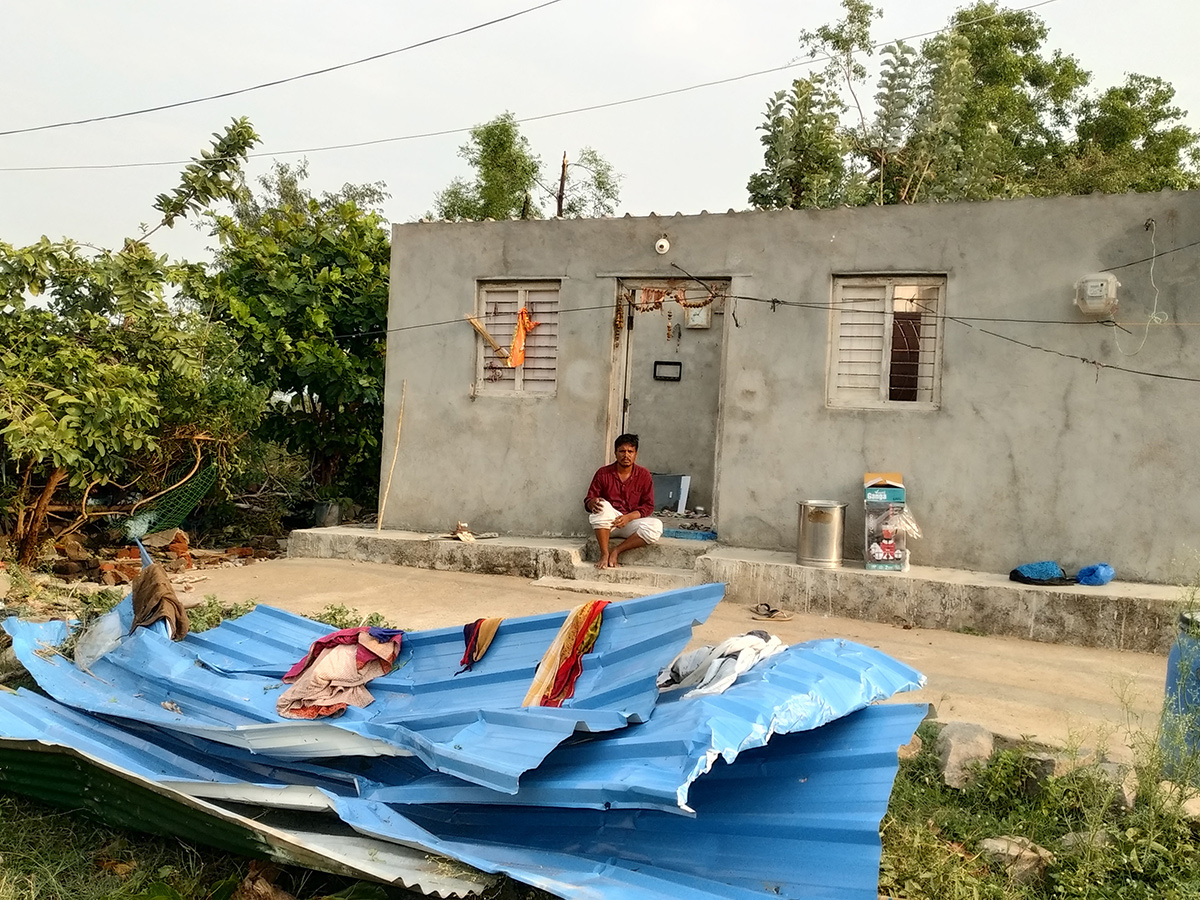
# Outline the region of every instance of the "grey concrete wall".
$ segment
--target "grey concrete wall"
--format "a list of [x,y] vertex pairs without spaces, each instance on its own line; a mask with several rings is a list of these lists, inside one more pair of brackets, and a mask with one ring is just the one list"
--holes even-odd
[[[1149,218],[1160,254],[1200,239],[1200,193],[1168,193],[840,210],[563,221],[400,225],[394,229],[390,328],[454,319],[473,308],[476,278],[563,277],[559,388],[554,399],[471,398],[475,338],[466,324],[392,332],[389,342],[387,419],[394,424],[401,380],[409,379],[401,448],[384,525],[428,530],[465,518],[474,527],[535,535],[586,531],[578,503],[592,470],[606,459],[606,416],[613,359],[611,311],[566,312],[615,302],[615,277],[676,277],[672,261],[690,271],[732,278],[734,295],[827,305],[834,274],[944,273],[948,279],[946,312],[956,317],[1053,320],[1070,323],[946,322],[940,410],[831,410],[824,404],[829,312],[740,300],[727,311],[723,359],[716,511],[722,543],[767,549],[795,549],[797,500],[814,497],[848,500],[847,556],[861,555],[861,474],[868,470],[901,470],[924,538],[910,543],[915,563],[1005,572],[1018,563],[1054,557],[1069,569],[1104,559],[1125,579],[1166,581],[1192,576],[1197,539],[1192,458],[1200,430],[1192,409],[1200,386],[1085,365],[1079,358],[1155,373],[1200,377],[1200,334],[1183,323],[1196,321],[1200,260],[1196,247],[1167,253],[1154,263],[1159,308],[1168,324],[1153,326],[1138,356],[1121,355],[1139,345],[1154,299],[1148,263],[1124,265],[1151,256]],[[1114,266],[1122,283],[1120,320],[1130,333],[1083,321],[1072,305],[1074,282],[1085,274]],[[385,426],[384,481],[392,447],[391,427]],[[671,252],[659,257],[652,245],[666,233]]]

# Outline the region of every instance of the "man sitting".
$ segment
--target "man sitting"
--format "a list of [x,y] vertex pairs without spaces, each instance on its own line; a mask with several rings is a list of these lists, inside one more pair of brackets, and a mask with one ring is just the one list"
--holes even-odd
[[[592,479],[584,504],[599,545],[600,553],[596,568],[617,568],[619,555],[629,550],[655,543],[662,537],[664,523],[652,515],[655,509],[652,475],[648,470],[635,464],[638,448],[638,436],[634,434],[621,434],[614,443],[616,461],[597,470]],[[610,548],[610,537],[622,539],[617,546]]]

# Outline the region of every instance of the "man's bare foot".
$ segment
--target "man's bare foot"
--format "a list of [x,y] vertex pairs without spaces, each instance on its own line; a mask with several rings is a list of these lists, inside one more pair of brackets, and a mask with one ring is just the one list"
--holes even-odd
[[607,568],[619,568],[618,556],[618,552],[614,550],[609,553],[607,561]]
[[604,569],[609,567],[609,563],[607,555],[595,563],[595,567],[598,569]]

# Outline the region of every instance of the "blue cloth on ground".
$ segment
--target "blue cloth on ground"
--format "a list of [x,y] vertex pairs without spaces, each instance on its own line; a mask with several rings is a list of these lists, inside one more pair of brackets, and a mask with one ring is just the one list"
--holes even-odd
[[1019,565],[1014,571],[1019,573],[1026,578],[1032,581],[1047,581],[1065,577],[1065,573],[1059,564],[1054,561],[1043,561]]
[[1091,586],[1098,586],[1106,584],[1113,580],[1115,573],[1113,567],[1106,563],[1099,563],[1080,569],[1077,578],[1078,583]]

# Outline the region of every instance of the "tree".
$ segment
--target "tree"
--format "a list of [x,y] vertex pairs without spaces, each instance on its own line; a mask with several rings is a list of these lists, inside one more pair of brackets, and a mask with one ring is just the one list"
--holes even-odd
[[488,122],[471,129],[469,140],[459,148],[459,154],[476,171],[473,180],[456,178],[436,196],[430,217],[455,221],[468,221],[542,218],[542,202],[553,201],[556,215],[571,217],[611,215],[619,199],[619,174],[591,147],[582,148],[573,164],[564,152],[562,167],[550,177],[543,176],[541,158],[535,154],[511,112],[506,112]]
[[303,186],[304,165],[294,168],[279,164],[262,182],[262,197],[241,199],[232,214],[211,214],[220,246],[212,267],[191,267],[184,285],[185,294],[204,312],[230,329],[246,357],[251,378],[287,399],[272,405],[259,433],[307,456],[317,489],[367,502],[376,492],[380,460],[390,247],[386,223],[379,212],[363,209],[359,202],[377,202],[384,196],[379,185],[351,186],[317,199]]
[[[174,270],[143,241],[146,235],[236,191],[238,164],[258,139],[248,121],[240,118],[184,170],[179,187],[155,200],[162,220],[141,238],[127,240],[119,251],[87,249],[71,241],[52,242],[45,238],[22,249],[0,242],[0,345],[0,432],[5,458],[17,466],[17,483],[6,504],[12,515],[19,562],[29,565],[41,543],[56,494],[68,487],[78,499],[78,522],[89,518],[89,495],[98,486],[120,481],[129,489],[185,459],[229,449],[246,422],[215,415],[210,392],[238,386],[238,376],[228,370],[228,354],[215,363],[205,353],[218,336],[204,322],[167,304],[166,292]],[[254,396],[239,408],[257,416]]]
[[880,13],[866,0],[843,0],[844,19],[800,36],[807,53],[829,59],[824,73],[795,81],[790,103],[777,93],[763,124],[764,166],[747,184],[751,202],[763,208],[899,203],[1131,189],[1196,186],[1198,135],[1181,124],[1183,112],[1171,104],[1174,89],[1159,79],[1133,74],[1125,85],[1091,96],[1085,91],[1091,77],[1072,56],[1044,50],[1049,31],[1041,19],[1029,11],[1002,10],[992,2],[979,2],[954,14],[947,30],[924,41],[919,50],[899,42],[884,49],[873,114],[864,105],[866,70],[860,59],[873,52],[869,26]]
[[765,163],[764,169],[750,178],[748,188],[751,202],[761,209],[826,207],[837,205],[853,194],[847,162],[848,144],[839,125],[839,114],[846,108],[836,94],[828,89],[823,76],[816,75],[808,79],[796,79],[790,92],[779,91],[768,103],[762,139]]

